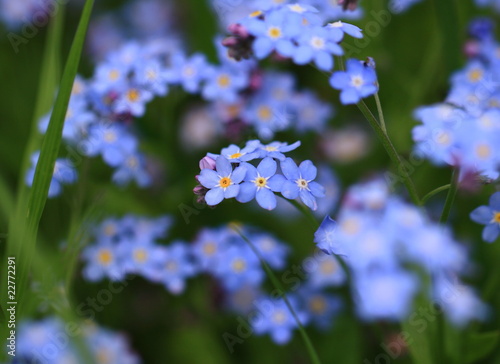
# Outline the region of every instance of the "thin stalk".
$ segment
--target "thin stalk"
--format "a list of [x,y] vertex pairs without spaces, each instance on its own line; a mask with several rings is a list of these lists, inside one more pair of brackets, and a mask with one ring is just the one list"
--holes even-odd
[[438,193],[446,190],[450,188],[451,186],[451,184],[447,184],[442,186],[441,186],[431,191],[421,198],[421,203],[422,207],[427,201],[429,199]]
[[280,195],[277,195],[282,198],[291,204],[300,212],[306,217],[311,226],[314,230],[318,229],[319,225],[319,224],[315,217],[309,209],[305,206],[299,203],[298,201],[294,200],[287,199]]
[[378,138],[383,145],[393,163],[397,166],[398,173],[410,196],[414,204],[420,205],[420,200],[413,182],[409,175],[408,171],[402,158],[396,150],[390,139],[380,126],[375,117],[371,112],[366,104],[361,100],[357,105],[377,135]]
[[440,219],[440,223],[445,224],[447,221],[458,189],[458,170],[455,169],[452,174],[450,186],[448,192]]
[[387,134],[387,130],[386,128],[385,121],[381,104],[378,93],[377,91],[374,96],[375,98],[378,114],[379,118],[379,122],[381,127],[385,134]]
[[273,272],[269,267],[263,258],[258,250],[254,245],[243,233],[235,224],[232,224],[232,229],[240,235],[243,239],[250,247],[259,259],[261,264],[266,272],[275,288],[279,290],[282,294],[283,299],[290,312],[294,318],[298,326],[299,331],[306,346],[309,355],[313,364],[321,364],[319,357],[308,335],[289,301],[281,284]]

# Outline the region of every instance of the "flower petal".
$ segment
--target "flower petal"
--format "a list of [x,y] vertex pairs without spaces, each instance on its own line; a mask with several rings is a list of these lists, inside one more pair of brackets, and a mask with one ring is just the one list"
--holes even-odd
[[256,194],[257,188],[254,183],[249,182],[245,182],[240,185],[239,193],[236,197],[236,200],[242,203],[246,203],[254,199]]
[[302,178],[306,179],[308,181],[314,180],[316,177],[317,173],[317,169],[310,160],[306,160],[301,163],[299,167],[300,173]]
[[219,179],[220,179],[216,172],[213,170],[207,169],[203,169],[200,173],[198,180],[204,187],[209,188],[213,188],[219,184]]
[[207,205],[212,206],[219,204],[223,199],[224,197],[224,193],[222,189],[223,188],[217,187],[213,189],[209,190],[205,196],[205,200],[207,204]]
[[471,212],[470,215],[471,220],[472,220],[480,224],[484,224],[485,225],[490,223],[492,219],[493,215],[493,212],[490,207],[486,206],[480,206]]
[[233,183],[238,184],[244,179],[247,173],[247,167],[250,165],[248,164],[242,164],[236,168],[235,169],[232,174],[231,177],[231,179]]
[[239,192],[240,186],[239,184],[235,184],[237,185],[232,185],[228,187],[224,190],[224,198],[228,199],[229,198],[233,198],[237,196]]
[[295,181],[295,180],[300,178],[300,174],[299,169],[294,161],[290,158],[286,158],[285,160],[281,162],[281,168],[283,173],[287,179]]
[[302,189],[299,194],[301,199],[305,205],[309,207],[313,211],[317,209],[317,204],[316,200],[312,194],[308,191],[304,189]]
[[324,197],[325,195],[325,189],[323,186],[316,182],[313,181],[308,184],[308,185],[311,192],[315,197]]
[[296,183],[289,180],[287,180],[283,183],[281,192],[284,197],[288,199],[294,199],[298,197],[299,193],[299,188]]
[[270,189],[275,192],[280,192],[282,191],[282,187],[286,180],[286,179],[283,175],[279,174],[277,174],[273,176],[267,181],[267,187],[268,185]]
[[265,209],[270,210],[274,209],[276,206],[276,198],[274,194],[270,189],[262,188],[256,192],[256,200],[261,207]]
[[489,224],[483,229],[482,236],[483,240],[487,242],[491,243],[496,240],[500,232],[500,228],[498,224]]
[[217,173],[221,176],[225,177],[230,175],[232,171],[231,163],[223,156],[219,156],[216,160],[216,167]]
[[277,165],[273,158],[267,157],[265,157],[259,164],[257,168],[257,170],[261,176],[267,178],[271,177],[276,174]]
[[490,198],[489,202],[492,209],[496,210],[500,211],[500,192],[495,192]]

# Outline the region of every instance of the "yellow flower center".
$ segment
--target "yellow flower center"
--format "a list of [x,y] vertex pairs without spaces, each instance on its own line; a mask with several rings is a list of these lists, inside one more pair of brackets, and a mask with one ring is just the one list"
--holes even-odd
[[494,223],[500,224],[500,212],[495,212],[493,218],[493,222],[496,222]]
[[176,271],[178,267],[178,266],[177,262],[173,261],[169,261],[166,265],[166,270],[171,271]]
[[255,11],[249,14],[250,17],[257,17],[263,14],[263,12],[259,10],[257,11]]
[[331,274],[336,270],[336,266],[334,262],[330,260],[321,262],[320,269],[323,274]]
[[258,188],[263,188],[267,186],[267,178],[259,176],[259,177],[252,181]]
[[227,88],[230,85],[231,81],[230,77],[226,74],[224,74],[219,76],[217,82],[219,86],[223,88]]
[[206,244],[205,244],[203,248],[203,253],[208,256],[209,256],[213,255],[216,251],[216,246],[214,243],[210,242]]
[[324,313],[327,307],[327,306],[326,302],[324,298],[320,296],[317,296],[312,298],[309,302],[309,306],[311,311],[316,314],[320,314]]
[[313,37],[310,42],[311,46],[317,49],[323,49],[325,46],[325,42],[323,38],[317,37]]
[[308,183],[305,179],[301,178],[296,181],[296,182],[299,188],[302,189],[307,189],[308,187]]
[[437,143],[445,146],[450,144],[451,142],[451,138],[448,132],[440,132],[437,136]]
[[482,70],[478,69],[473,69],[468,73],[468,77],[471,82],[477,82],[481,80],[483,75],[483,74]]
[[240,259],[236,259],[232,264],[232,268],[234,271],[239,273],[245,270],[246,268],[246,263],[244,260]]
[[109,76],[108,76],[110,80],[114,81],[118,79],[120,74],[119,71],[115,70],[112,70],[109,72]]
[[271,119],[272,115],[272,110],[267,106],[262,106],[260,107],[259,107],[257,112],[259,119],[261,119],[263,121],[268,121]]
[[146,261],[148,256],[147,252],[143,249],[138,249],[134,251],[134,258],[137,262],[142,263]]
[[265,150],[270,152],[275,151],[279,150],[278,149],[277,147],[273,146],[267,146],[266,145]]
[[101,249],[98,255],[98,259],[101,264],[104,265],[108,265],[112,262],[113,258],[113,256],[110,250],[106,249]]
[[236,153],[235,153],[231,155],[230,154],[230,159],[235,159],[241,157],[242,155],[242,154],[238,152]]
[[270,27],[268,30],[268,34],[270,38],[276,39],[280,38],[282,36],[282,32],[280,28],[276,27]]
[[222,177],[219,181],[219,185],[221,188],[225,188],[229,187],[232,183],[231,179],[228,177]]
[[139,164],[137,158],[135,157],[131,157],[127,159],[127,166],[132,169],[135,169],[138,165]]
[[491,154],[491,149],[488,145],[484,144],[481,144],[476,147],[476,155],[481,159],[486,159],[490,157],[492,153]]
[[361,87],[364,83],[363,78],[360,76],[355,76],[351,78],[351,82],[352,86],[357,87]]
[[140,95],[138,90],[136,89],[130,89],[127,93],[127,97],[129,101],[134,102],[138,101]]
[[358,220],[354,218],[348,218],[341,223],[341,227],[343,231],[347,234],[352,235],[356,234],[359,230],[360,226]]
[[146,71],[146,78],[149,80],[153,80],[157,78],[157,74],[156,71],[150,69]]
[[277,323],[279,324],[284,322],[285,320],[286,322],[286,317],[285,313],[281,310],[279,310],[273,314],[272,318],[273,322]]
[[182,72],[185,77],[191,77],[195,74],[195,70],[191,67],[189,66],[185,66]]
[[106,131],[104,135],[104,140],[109,143],[113,143],[117,138],[115,133],[111,131]]

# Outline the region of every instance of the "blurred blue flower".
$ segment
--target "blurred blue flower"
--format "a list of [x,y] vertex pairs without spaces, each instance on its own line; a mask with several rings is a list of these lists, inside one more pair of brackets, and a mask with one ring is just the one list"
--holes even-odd
[[343,55],[343,50],[337,42],[341,40],[341,37],[336,36],[336,33],[329,32],[327,27],[318,27],[309,27],[302,32],[300,36],[297,37],[297,47],[293,53],[293,60],[296,64],[303,65],[313,61],[320,70],[327,71],[331,70],[334,64],[332,56],[338,56]]
[[203,71],[206,80],[202,90],[202,94],[205,99],[210,101],[217,100],[221,100],[230,103],[237,101],[239,92],[245,89],[249,83],[249,78],[247,73],[229,67],[219,66],[217,67],[213,66],[205,69]]
[[[71,160],[66,158],[58,158],[55,163],[54,167],[53,174],[50,184],[48,193],[48,197],[51,198],[59,196],[62,192],[62,186],[68,184],[72,184],[76,182],[78,175],[76,170]],[[41,152],[37,151],[31,157],[31,161],[32,165],[26,174],[25,181],[26,185],[32,186],[35,173],[36,166],[37,166],[40,153]]]
[[330,79],[331,86],[336,89],[341,90],[340,99],[343,104],[353,104],[358,102],[363,98],[376,93],[378,89],[377,81],[377,77],[374,69],[363,65],[363,62],[355,59],[349,59],[346,63],[346,71],[338,71],[333,73]]
[[115,244],[104,242],[102,243],[85,247],[82,252],[82,257],[86,264],[83,270],[83,275],[85,279],[93,282],[101,280],[104,278],[108,278],[114,281],[122,280],[125,276],[126,273],[123,266]]
[[[228,147],[221,149],[221,155],[227,159],[232,163],[236,163],[245,162],[258,158],[260,153],[256,150],[260,145],[260,141],[256,140],[247,141],[245,147],[241,149],[237,145],[232,144]],[[207,153],[208,156],[215,160],[216,160],[219,155],[211,153]]]
[[300,146],[302,142],[298,141],[289,145],[288,143],[275,141],[265,145],[261,144],[259,148],[260,150],[260,157],[262,158],[269,157],[283,161],[287,158],[284,153],[294,150]]
[[488,206],[481,206],[472,211],[469,217],[474,221],[485,226],[482,233],[482,239],[485,241],[490,243],[495,241],[500,233],[500,192],[495,192],[490,198]]
[[176,53],[172,56],[171,67],[168,69],[167,74],[168,81],[173,84],[181,84],[185,91],[191,93],[195,93],[199,92],[201,84],[206,79],[206,70],[209,66],[204,55],[196,53],[191,56],[192,57],[187,58],[181,53]]

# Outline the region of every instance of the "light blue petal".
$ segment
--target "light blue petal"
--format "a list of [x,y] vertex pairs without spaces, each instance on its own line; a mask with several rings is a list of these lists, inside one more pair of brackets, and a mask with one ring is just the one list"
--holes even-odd
[[224,193],[222,189],[223,188],[217,187],[213,189],[209,190],[205,196],[205,200],[207,204],[208,205],[213,206],[218,204],[222,201],[224,197]]
[[261,207],[265,209],[270,210],[274,209],[276,206],[276,198],[274,194],[270,189],[262,188],[256,192],[256,200]]
[[316,177],[317,173],[317,169],[310,160],[305,160],[300,164],[299,169],[301,176],[308,181],[314,180]]
[[281,192],[284,197],[288,199],[294,199],[298,197],[299,193],[299,188],[296,183],[289,180],[287,180],[283,183]]
[[265,177],[266,178],[272,177],[276,173],[277,165],[274,159],[273,159],[269,157],[265,157],[259,164],[257,168],[257,170],[261,176]]
[[340,99],[342,103],[342,104],[346,105],[347,104],[353,104],[357,103],[360,99],[359,95],[358,94],[354,89],[350,88],[347,89],[342,91],[340,95]]
[[325,188],[321,185],[319,183],[312,181],[314,182],[310,182],[308,187],[313,195],[313,196],[318,197],[324,197],[325,195]]
[[351,81],[350,77],[346,72],[338,71],[339,72],[334,72],[330,79],[330,85],[335,89],[339,89],[337,90],[343,89],[347,87],[349,87]]
[[490,223],[493,217],[493,212],[490,207],[486,206],[480,206],[471,212],[470,215],[471,220],[472,220],[478,223],[483,224],[485,225]]
[[223,177],[229,176],[231,174],[232,170],[231,163],[223,156],[218,156],[216,160],[216,170],[219,175]]
[[290,57],[294,54],[295,47],[290,40],[280,39],[276,44],[276,49],[282,56],[286,57]]
[[316,200],[312,194],[308,191],[304,189],[302,189],[299,194],[301,199],[305,205],[309,207],[311,210],[315,211],[317,208],[317,204]]
[[296,64],[303,65],[309,63],[313,58],[313,51],[311,47],[303,46],[299,46],[296,50],[294,56],[293,55],[293,60]]
[[203,169],[200,174],[198,178],[198,180],[204,187],[209,188],[213,188],[219,184],[219,178],[216,172],[212,170],[207,169]]
[[269,186],[272,191],[276,192],[280,192],[282,191],[282,187],[286,180],[286,179],[283,175],[279,174],[276,174],[267,181],[267,185]]
[[489,224],[483,229],[482,236],[483,240],[487,242],[491,243],[496,240],[500,232],[500,228],[498,224]]
[[281,168],[283,173],[287,179],[295,181],[296,180],[300,178],[299,169],[294,161],[290,158],[286,158],[285,160],[281,162]]
[[500,192],[496,192],[490,197],[489,202],[491,207],[495,210],[500,211]]
[[228,199],[229,198],[233,198],[237,196],[239,192],[240,186],[241,185],[232,185],[228,187],[227,187],[224,192],[224,198]]
[[319,52],[316,52],[314,59],[315,63],[320,70],[329,71],[333,66],[333,60],[331,55],[323,51]]
[[257,59],[262,59],[268,56],[273,50],[274,46],[273,47],[273,43],[270,39],[263,37],[259,37],[254,41],[253,46],[254,53]]
[[242,203],[246,203],[254,199],[255,197],[256,192],[257,188],[254,183],[249,182],[245,182],[240,185],[239,193],[236,197],[236,200]]
[[111,147],[107,147],[109,148],[104,149],[102,153],[102,156],[105,162],[109,165],[115,167],[119,165],[123,162],[125,158],[123,154],[119,149]]
[[287,152],[291,151],[297,148],[301,145],[301,142],[299,141],[296,142],[290,145],[279,148],[279,151],[284,153]]
[[275,343],[279,345],[283,345],[290,341],[291,337],[291,330],[287,328],[283,327],[280,327],[272,331],[271,335]]
[[247,168],[248,164],[241,164],[243,165],[238,166],[233,172],[231,176],[231,181],[232,179],[233,183],[237,184],[239,183],[244,179],[247,172]]

